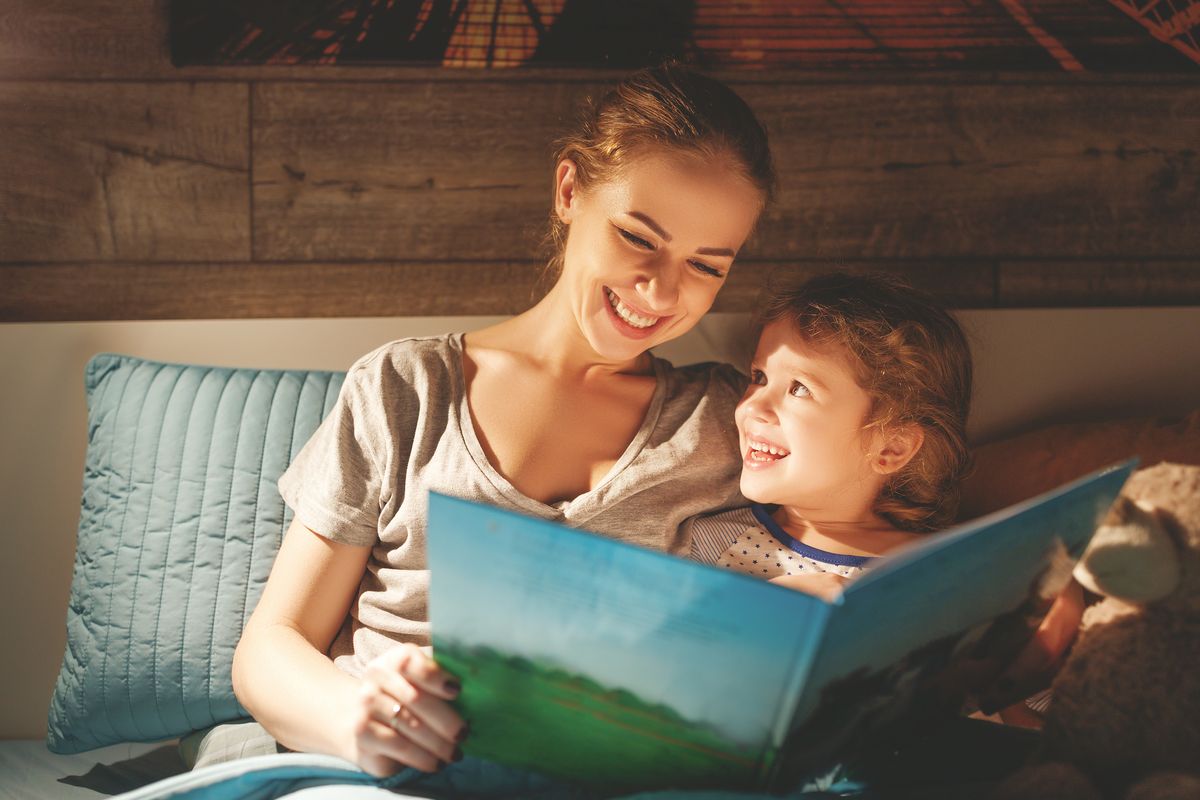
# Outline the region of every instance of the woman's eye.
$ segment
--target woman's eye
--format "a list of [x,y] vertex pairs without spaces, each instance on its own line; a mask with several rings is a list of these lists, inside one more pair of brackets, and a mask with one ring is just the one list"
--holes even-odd
[[715,277],[723,277],[724,273],[718,269],[708,265],[703,262],[695,261],[691,261],[690,263],[694,268],[703,273]]
[[798,381],[794,381],[789,391],[792,396],[803,398],[805,397],[812,396],[810,390],[802,383]]
[[766,378],[764,373],[760,370],[751,368],[750,375],[751,383],[757,385],[766,385]]
[[624,229],[618,228],[620,235],[633,245],[646,250],[653,250],[653,246],[647,241],[635,235]]

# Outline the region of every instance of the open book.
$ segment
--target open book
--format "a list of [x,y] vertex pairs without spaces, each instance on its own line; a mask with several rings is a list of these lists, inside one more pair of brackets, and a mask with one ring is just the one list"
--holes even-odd
[[962,704],[967,676],[985,654],[1018,647],[1029,635],[1134,467],[1132,460],[1089,475],[1035,498],[927,537],[883,557],[831,602],[750,577],[541,520],[434,493],[429,498],[428,561],[431,572],[430,614],[435,659],[463,682],[457,706],[472,728],[464,750],[477,757],[613,787],[768,787],[784,785],[807,770],[828,765],[878,732],[902,727],[916,712]]

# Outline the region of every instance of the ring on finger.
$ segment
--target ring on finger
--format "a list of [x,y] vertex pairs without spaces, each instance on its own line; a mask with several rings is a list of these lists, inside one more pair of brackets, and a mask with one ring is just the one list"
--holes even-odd
[[399,702],[395,702],[392,707],[388,722],[389,727],[398,732],[401,732],[401,721],[400,717],[405,709]]

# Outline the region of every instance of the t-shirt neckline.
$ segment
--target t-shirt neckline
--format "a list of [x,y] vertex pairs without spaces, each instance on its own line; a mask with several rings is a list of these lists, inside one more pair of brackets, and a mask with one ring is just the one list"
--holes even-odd
[[808,545],[796,539],[786,532],[770,514],[778,505],[770,506],[758,503],[752,503],[751,508],[754,517],[767,532],[783,545],[800,554],[825,563],[841,566],[861,567],[871,562],[874,557],[835,553]]
[[465,385],[465,374],[463,360],[465,356],[464,331],[447,336],[451,352],[449,367],[453,382],[454,406],[457,410],[456,424],[466,447],[477,467],[499,491],[516,504],[542,516],[551,515],[563,515],[594,502],[600,495],[641,453],[657,425],[666,400],[669,363],[650,352],[655,378],[655,389],[641,425],[625,450],[603,478],[591,489],[571,499],[552,504],[547,504],[526,495],[518,489],[492,465],[478,438],[470,411]]

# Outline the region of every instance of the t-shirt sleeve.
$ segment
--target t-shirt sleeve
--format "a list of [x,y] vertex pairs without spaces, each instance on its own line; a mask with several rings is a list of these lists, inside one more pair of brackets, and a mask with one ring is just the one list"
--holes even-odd
[[683,522],[690,538],[690,546],[689,559],[715,565],[744,531],[754,527],[753,518],[748,508],[737,508],[715,514],[709,513],[694,516]]
[[299,521],[313,531],[331,540],[352,545],[369,545],[377,542],[381,504],[381,463],[374,452],[372,424],[378,424],[379,415],[370,413],[371,404],[381,402],[373,393],[374,382],[370,379],[363,357],[350,368],[333,407],[278,480],[278,490]]

